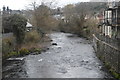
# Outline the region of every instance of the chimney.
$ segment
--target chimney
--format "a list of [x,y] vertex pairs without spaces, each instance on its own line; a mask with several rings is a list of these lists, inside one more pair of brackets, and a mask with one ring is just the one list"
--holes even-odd
[[9,7],[7,5],[7,11],[9,11]]
[[109,8],[113,8],[113,0],[108,0],[108,6]]
[[6,7],[4,5],[3,7],[3,11],[6,11]]

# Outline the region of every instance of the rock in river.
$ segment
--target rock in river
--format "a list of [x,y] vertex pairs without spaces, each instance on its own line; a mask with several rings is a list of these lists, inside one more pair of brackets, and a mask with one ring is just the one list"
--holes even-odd
[[52,43],[52,45],[56,45],[57,47],[57,43]]

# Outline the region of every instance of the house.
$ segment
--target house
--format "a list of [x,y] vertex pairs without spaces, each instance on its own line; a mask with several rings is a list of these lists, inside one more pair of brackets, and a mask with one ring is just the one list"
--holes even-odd
[[26,29],[27,33],[28,32],[34,28],[29,22],[27,22]]
[[102,34],[111,38],[116,38],[120,39],[120,2],[115,5],[116,6],[110,7],[103,12],[103,17],[102,30]]
[[1,14],[5,16],[13,15],[14,14],[18,14],[22,15],[24,13],[20,10],[14,10],[10,9],[7,5],[7,7],[3,6],[3,11],[1,11]]

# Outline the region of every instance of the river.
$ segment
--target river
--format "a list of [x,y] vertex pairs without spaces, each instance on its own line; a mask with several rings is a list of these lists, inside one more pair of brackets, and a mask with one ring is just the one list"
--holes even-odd
[[[16,71],[12,77],[16,78],[16,77],[23,78],[109,78],[111,77],[104,67],[101,61],[96,57],[95,52],[93,48],[91,43],[87,40],[83,38],[77,37],[77,36],[72,34],[66,33],[56,32],[58,33],[54,33],[50,34],[49,35],[53,41],[50,43],[57,43],[57,45],[53,45],[49,46],[49,50],[45,51],[47,52],[42,52],[42,54],[36,55],[31,55],[25,56],[25,58],[24,62],[21,66],[19,71]],[[12,76],[8,76],[8,74],[7,74],[3,76],[10,77]],[[11,73],[13,72],[8,73],[10,74]],[[17,73],[17,77],[16,75]]]

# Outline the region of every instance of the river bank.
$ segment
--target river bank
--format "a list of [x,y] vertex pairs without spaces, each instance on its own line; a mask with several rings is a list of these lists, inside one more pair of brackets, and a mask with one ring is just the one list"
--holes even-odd
[[[9,58],[7,58],[4,60],[2,60],[2,78],[19,78],[19,75],[16,74],[19,73],[24,76],[26,73],[22,67],[21,67],[24,63],[25,57],[29,55],[37,55],[42,53],[43,52],[47,52],[45,51],[49,50],[49,48],[51,40],[49,36],[47,34],[42,40],[39,44],[38,42],[38,47],[37,48],[33,48],[35,49],[30,51],[32,51],[30,54],[30,52],[27,54],[23,55],[19,55],[13,56]],[[25,77],[27,77],[26,75]]]

